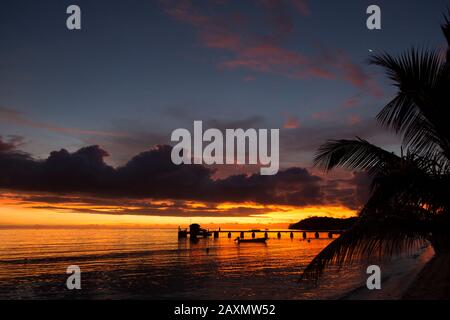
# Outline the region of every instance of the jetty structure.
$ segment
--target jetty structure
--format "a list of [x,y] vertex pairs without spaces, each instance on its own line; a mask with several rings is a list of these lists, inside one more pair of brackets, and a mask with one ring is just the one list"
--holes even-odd
[[215,238],[219,238],[220,234],[226,234],[228,238],[232,238],[232,234],[237,234],[240,239],[244,239],[246,235],[250,235],[252,239],[255,239],[257,234],[263,234],[265,238],[269,238],[269,234],[276,235],[277,239],[281,239],[283,234],[288,234],[291,239],[293,239],[295,234],[301,234],[301,238],[306,239],[320,239],[322,234],[327,234],[326,238],[332,239],[336,235],[342,234],[345,230],[274,230],[268,229],[262,230],[258,229],[244,230],[223,230],[220,228],[216,230],[209,230],[201,228],[199,224],[194,223],[189,226],[189,229],[178,227],[178,238],[181,239],[189,237],[194,240],[200,238],[207,238],[212,236]]
[[199,224],[194,223],[189,226],[189,230],[187,229],[181,229],[181,227],[178,228],[178,238],[185,238],[189,235],[191,239],[196,239],[200,237],[206,238],[212,235],[212,233],[206,229],[201,228]]

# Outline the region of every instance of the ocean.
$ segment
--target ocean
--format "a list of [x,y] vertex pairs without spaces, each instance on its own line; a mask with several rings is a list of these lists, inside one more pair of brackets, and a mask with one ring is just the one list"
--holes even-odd
[[[0,228],[0,299],[336,299],[357,288],[365,285],[366,277],[364,265],[355,265],[341,270],[329,269],[317,285],[299,283],[300,271],[331,241],[326,234],[321,234],[321,239],[313,239],[309,242],[300,238],[300,233],[291,240],[286,233],[281,239],[271,238],[266,244],[254,243],[236,244],[233,240],[238,234],[229,239],[223,233],[219,239],[201,239],[195,244],[186,239],[177,239],[177,229],[111,228]],[[81,274],[81,290],[67,290],[66,281],[70,275],[65,272],[70,265],[80,266]]]

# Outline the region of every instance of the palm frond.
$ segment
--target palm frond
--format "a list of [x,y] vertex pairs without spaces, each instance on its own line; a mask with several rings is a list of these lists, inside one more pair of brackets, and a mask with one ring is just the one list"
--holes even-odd
[[402,55],[395,57],[386,53],[370,57],[370,63],[383,67],[387,76],[398,89],[396,96],[385,106],[377,116],[378,121],[402,136],[402,144],[407,150],[405,155],[398,156],[359,138],[352,140],[329,140],[318,149],[314,159],[314,164],[328,171],[340,165],[349,169],[367,171],[373,176],[372,191],[369,200],[361,211],[358,223],[331,243],[318,255],[312,261],[303,272],[302,279],[317,279],[327,267],[333,265],[342,266],[361,259],[378,258],[388,259],[399,253],[415,249],[431,240],[437,240],[435,233],[447,234],[450,223],[450,126],[448,122],[450,115],[450,10],[444,18],[442,29],[448,44],[446,62],[442,58],[441,51],[425,49],[419,50],[414,48]]
[[334,266],[340,267],[364,260],[367,261],[371,259],[388,260],[394,256],[403,253],[410,253],[427,243],[428,239],[428,234],[421,220],[414,221],[409,217],[405,218],[392,216],[381,221],[361,220],[357,225],[344,233],[330,244],[318,254],[304,270],[301,276],[301,280],[318,280],[327,267]]
[[369,200],[361,211],[358,223],[331,243],[311,261],[304,271],[301,278],[307,280],[317,280],[328,266],[336,266],[340,267],[364,260],[376,258],[382,260],[388,260],[397,254],[412,252],[427,242],[433,217],[431,213],[432,208],[425,209],[423,205],[429,201],[439,203],[433,197],[442,197],[442,194],[430,193],[430,185],[434,185],[436,181],[431,178],[417,166],[417,159],[413,156],[408,155],[400,161],[388,163],[384,173],[376,176],[373,183],[373,191]]
[[444,136],[439,134],[433,126],[423,117],[419,116],[404,133],[403,144],[409,148],[410,152],[420,156],[426,159],[435,159],[439,158],[442,166],[448,167],[450,164],[450,141]]
[[369,62],[384,68],[387,75],[399,89],[397,96],[381,110],[377,117],[382,124],[394,128],[397,132],[401,132],[406,129],[421,111],[420,106],[418,102],[424,99],[431,90],[439,85],[440,77],[444,64],[440,57],[439,52],[435,50],[425,50],[419,51],[414,48],[399,57],[394,57],[388,54],[384,54],[372,56]]
[[399,89],[395,98],[386,105],[377,116],[378,121],[390,128],[394,129],[396,133],[403,134],[403,146],[411,147],[418,152],[429,152],[429,149],[442,149],[446,155],[450,158],[450,129],[446,120],[450,113],[448,106],[450,101],[449,87],[450,83],[450,66],[442,60],[438,51],[432,50],[424,50],[420,51],[413,49],[397,58],[388,54],[384,54],[371,57],[370,63],[383,67],[389,77]]
[[314,165],[329,171],[338,166],[342,166],[354,170],[367,170],[370,174],[374,174],[380,170],[389,162],[397,162],[401,159],[396,155],[372,144],[365,140],[358,138],[355,140],[330,140],[320,146],[314,157]]

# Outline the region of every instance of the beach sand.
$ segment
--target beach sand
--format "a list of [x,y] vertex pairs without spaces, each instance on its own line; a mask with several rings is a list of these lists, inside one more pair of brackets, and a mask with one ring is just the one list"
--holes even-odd
[[403,296],[403,299],[410,300],[446,300],[450,299],[450,254],[435,256],[424,266],[411,285]]
[[[357,288],[341,296],[340,299],[345,300],[396,300],[403,299],[407,294],[420,276],[421,272],[428,264],[433,259],[434,253],[433,249],[429,246],[420,250],[418,253],[412,256],[398,258],[390,263],[383,266],[381,266],[382,278],[381,282],[382,286],[381,290],[370,290],[364,285]],[[429,294],[425,292],[424,295]]]

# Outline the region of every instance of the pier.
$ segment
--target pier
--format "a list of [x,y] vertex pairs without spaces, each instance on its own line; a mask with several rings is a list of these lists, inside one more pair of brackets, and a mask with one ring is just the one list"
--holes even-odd
[[[286,237],[292,239],[296,238],[307,239],[320,239],[322,233],[322,239],[328,238],[332,239],[334,235],[341,235],[346,230],[292,230],[288,229],[284,230],[262,230],[258,229],[244,230],[223,230],[220,228],[217,230],[213,230],[201,229],[198,224],[192,224],[189,229],[183,229],[179,227],[178,232],[178,239],[187,238],[189,235],[193,240],[201,237],[205,238],[210,237],[219,238],[221,234],[226,236],[228,238],[232,238],[233,234],[237,237],[243,239],[247,237],[255,238],[259,235],[263,235],[264,238],[269,238],[270,235],[279,239]],[[324,238],[323,234],[327,234]]]

